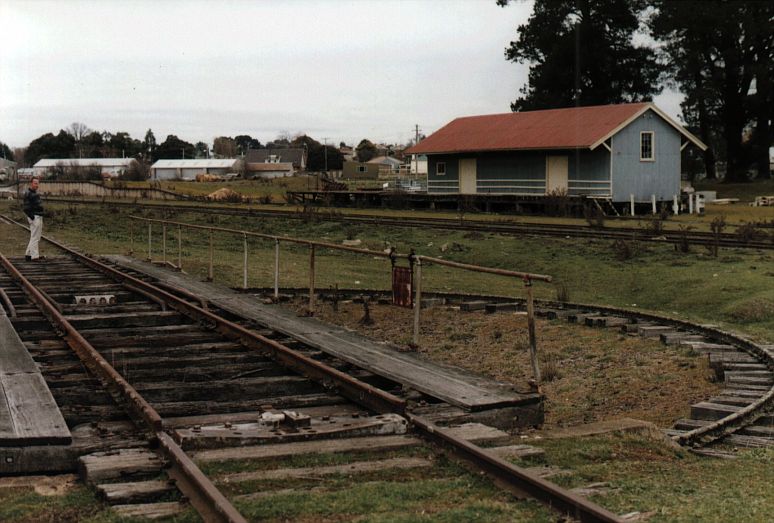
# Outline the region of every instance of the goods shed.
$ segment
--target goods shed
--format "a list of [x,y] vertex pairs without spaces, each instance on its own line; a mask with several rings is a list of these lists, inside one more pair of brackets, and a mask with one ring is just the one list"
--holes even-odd
[[406,152],[428,156],[428,194],[453,194],[542,196],[553,194],[596,197],[618,202],[628,202],[633,197],[636,202],[650,202],[654,195],[657,201],[671,201],[680,191],[681,151],[690,144],[704,151],[707,146],[652,103],[634,103],[463,117],[455,119]]
[[151,179],[156,180],[183,179],[181,180],[194,180],[198,174],[205,174],[224,175],[230,173],[236,172],[238,159],[181,159],[179,160],[159,160],[151,166]]

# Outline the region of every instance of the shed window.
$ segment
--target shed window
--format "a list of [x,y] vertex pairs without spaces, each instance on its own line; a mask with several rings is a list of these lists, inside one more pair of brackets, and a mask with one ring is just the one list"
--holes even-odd
[[646,131],[640,133],[640,161],[655,161],[654,148],[654,131]]
[[363,165],[359,165],[358,167],[358,171],[356,172],[363,173],[367,172],[367,167]]
[[444,176],[446,173],[446,167],[445,162],[438,162],[436,165],[436,175],[440,176]]

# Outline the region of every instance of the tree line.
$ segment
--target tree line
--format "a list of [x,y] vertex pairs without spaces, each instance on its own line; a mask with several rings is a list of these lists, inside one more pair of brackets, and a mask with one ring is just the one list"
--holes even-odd
[[[717,161],[725,162],[725,180],[734,182],[749,181],[751,166],[760,178],[771,178],[768,149],[774,141],[774,130],[771,123],[774,118],[774,2],[759,0],[536,0],[528,22],[516,28],[518,36],[505,50],[506,60],[529,65],[528,81],[511,105],[513,111],[647,101],[667,87],[676,87],[686,96],[681,105],[682,117],[688,128],[709,146],[702,159],[707,178],[717,178]],[[499,6],[507,6],[511,0],[495,0]]]
[[[50,158],[68,159],[73,158],[110,158],[123,157],[137,159],[141,167],[161,159],[234,158],[246,155],[248,150],[267,149],[300,148],[306,150],[306,168],[311,171],[338,170],[343,168],[344,156],[338,148],[331,144],[324,144],[305,134],[300,134],[294,137],[284,134],[264,144],[249,135],[221,136],[215,138],[211,147],[203,142],[190,143],[174,135],[168,135],[163,142],[158,143],[152,130],[148,129],[142,140],[134,138],[127,132],[94,131],[82,123],[76,122],[56,134],[49,132],[31,141],[26,148],[12,150],[0,141],[0,152],[3,157],[30,167],[41,159]],[[355,149],[358,159],[364,162],[378,155],[378,147],[368,139],[363,139]],[[347,145],[341,141],[340,146]]]

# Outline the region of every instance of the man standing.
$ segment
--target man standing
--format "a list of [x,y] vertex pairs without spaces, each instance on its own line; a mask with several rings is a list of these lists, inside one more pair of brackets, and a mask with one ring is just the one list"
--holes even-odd
[[39,181],[37,177],[33,177],[30,182],[30,186],[24,195],[23,202],[23,211],[27,217],[30,229],[30,238],[25,257],[27,261],[37,260],[41,258],[39,251],[39,244],[42,233],[43,225],[43,208],[41,198],[37,191],[39,186]]

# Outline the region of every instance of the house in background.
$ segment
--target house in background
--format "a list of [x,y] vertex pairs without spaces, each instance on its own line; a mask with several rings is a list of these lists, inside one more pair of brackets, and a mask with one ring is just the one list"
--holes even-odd
[[151,167],[151,180],[168,180],[172,179],[187,180],[194,180],[198,174],[205,174],[224,175],[237,172],[239,169],[238,165],[239,159],[166,159],[156,161]]
[[402,161],[396,158],[389,156],[377,156],[365,163],[370,164],[375,164],[380,166],[380,174],[398,173],[403,163]]
[[11,161],[4,158],[0,158],[0,181],[8,181],[13,179],[16,177],[14,176],[16,169],[16,162]]
[[114,178],[125,173],[133,160],[132,158],[63,158],[59,159],[42,159],[35,163],[32,168],[35,176],[46,178],[52,171],[61,167],[66,171],[80,170],[94,168],[100,170],[100,174],[104,177]]
[[413,154],[408,157],[409,166],[409,170],[410,174],[415,175],[427,175],[428,170],[427,164],[428,160],[426,155],[418,154]]
[[305,149],[301,148],[285,148],[283,149],[249,149],[245,157],[245,164],[268,163],[291,163],[295,171],[302,171],[306,170],[306,161],[307,157]]
[[654,195],[658,201],[671,201],[680,191],[681,151],[691,144],[704,151],[707,146],[650,102],[498,114],[457,118],[405,152],[428,155],[428,193],[541,195],[564,193],[573,196],[593,196],[626,203],[632,195],[637,202],[648,202]]
[[278,163],[271,162],[267,163],[245,163],[245,178],[273,178],[291,176],[294,174],[293,163]]
[[352,180],[363,179],[369,179],[373,180],[378,179],[381,167],[381,164],[350,161],[343,161],[342,179],[348,179]]

